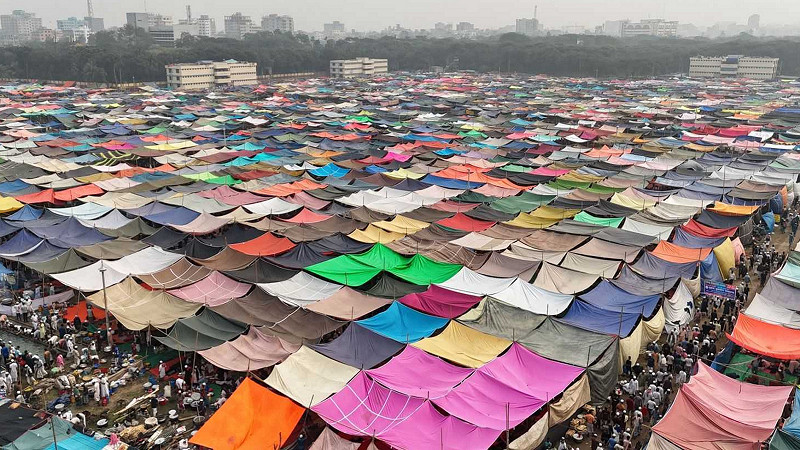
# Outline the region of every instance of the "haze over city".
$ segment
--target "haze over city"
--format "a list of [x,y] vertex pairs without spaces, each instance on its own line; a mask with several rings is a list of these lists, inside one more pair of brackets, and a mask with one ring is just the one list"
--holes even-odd
[[[777,0],[710,0],[699,2],[688,0],[659,1],[611,0],[562,0],[557,2],[521,0],[407,0],[400,2],[356,0],[325,1],[315,0],[298,0],[290,2],[265,2],[257,0],[238,0],[223,2],[212,0],[94,0],[94,15],[105,19],[106,26],[120,26],[125,24],[125,11],[150,12],[183,17],[186,5],[190,3],[195,14],[206,14],[220,21],[222,17],[237,11],[256,17],[271,13],[293,15],[297,30],[312,31],[321,29],[323,23],[337,20],[345,23],[348,30],[375,31],[399,24],[407,28],[431,28],[437,22],[471,22],[480,28],[498,28],[511,25],[517,17],[533,17],[534,6],[538,4],[538,19],[544,26],[553,28],[571,26],[593,27],[607,20],[659,18],[706,26],[719,22],[743,22],[749,14],[760,14],[763,24],[787,25],[796,23],[800,15],[800,3]],[[31,0],[23,2],[4,0],[0,5],[0,13],[7,13],[14,9],[23,9],[41,16],[45,25],[54,25],[56,20],[69,16],[84,17],[87,3],[83,0]]]

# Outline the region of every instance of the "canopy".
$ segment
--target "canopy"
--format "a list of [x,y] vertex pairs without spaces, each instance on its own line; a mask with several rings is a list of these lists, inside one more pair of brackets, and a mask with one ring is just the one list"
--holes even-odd
[[201,428],[190,440],[190,443],[217,450],[260,450],[274,446],[279,447],[286,443],[306,409],[286,398],[275,393],[249,378],[246,378],[220,408]]
[[719,443],[725,443],[727,449],[758,449],[761,443],[767,441],[780,417],[787,399],[793,388],[789,386],[763,386],[740,382],[730,378],[711,369],[700,361],[697,366],[698,373],[692,377],[689,382],[682,386],[673,404],[663,419],[652,428],[654,432],[683,448],[718,449]]
[[351,323],[335,340],[326,343],[311,345],[314,350],[333,359],[356,368],[367,369],[375,367],[395,354],[405,347],[403,344],[376,333],[356,323]]
[[192,351],[205,350],[219,345],[240,335],[247,328],[243,324],[229,320],[209,309],[203,309],[198,315],[178,320],[164,337],[154,336],[163,344],[178,351]]
[[[391,389],[410,396],[422,397],[434,400],[446,395],[466,378],[473,373],[472,369],[455,366],[412,346],[406,346],[403,351],[378,368],[366,371],[370,378]],[[425,373],[425,377],[414,376]]]
[[787,328],[782,326],[769,323],[750,317],[745,314],[739,314],[733,333],[728,334],[729,338],[737,344],[755,353],[784,360],[800,358],[800,330]]
[[197,353],[216,366],[226,370],[245,372],[269,367],[283,360],[299,349],[300,345],[288,343],[275,336],[267,335],[255,328],[251,328],[248,332],[229,342],[225,342],[215,347]]
[[589,291],[582,294],[578,297],[593,305],[605,309],[614,311],[637,312],[646,317],[651,317],[660,299],[660,295],[653,295],[645,296],[632,294],[622,289],[606,280],[602,280],[599,284]]
[[412,345],[416,347],[438,356],[466,367],[479,367],[493,359],[511,345],[511,341],[480,332],[452,321],[440,333],[435,336],[423,339]]
[[418,293],[414,293],[401,297],[398,301],[405,305],[415,309],[438,317],[451,318],[459,316],[479,302],[481,298],[477,296],[451,291],[436,285],[431,285],[426,291]]
[[418,312],[397,302],[393,302],[388,309],[370,318],[357,321],[356,323],[370,330],[399,342],[411,343],[432,335],[436,330],[445,326],[449,320]]
[[269,386],[300,404],[309,407],[319,404],[333,394],[341,390],[359,371],[357,369],[329,358],[303,345],[298,351],[290,356],[283,362],[274,367],[266,381]]
[[216,306],[246,295],[252,287],[251,284],[241,283],[226,276],[217,271],[213,271],[205,278],[190,285],[167,291],[171,294],[188,302],[204,304],[211,306]]

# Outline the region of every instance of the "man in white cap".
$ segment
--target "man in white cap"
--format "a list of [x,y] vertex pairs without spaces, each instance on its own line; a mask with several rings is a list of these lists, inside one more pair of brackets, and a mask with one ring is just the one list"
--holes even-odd
[[166,366],[163,361],[159,361],[158,371],[159,373],[159,379],[164,379],[166,376]]

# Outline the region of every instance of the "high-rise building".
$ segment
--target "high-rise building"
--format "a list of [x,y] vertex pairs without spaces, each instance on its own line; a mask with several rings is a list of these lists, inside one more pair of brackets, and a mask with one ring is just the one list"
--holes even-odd
[[239,40],[243,39],[245,35],[253,33],[258,31],[258,29],[253,22],[250,16],[244,16],[241,12],[237,12],[229,16],[224,16],[224,28],[226,37]]
[[166,65],[167,84],[170,88],[187,90],[210,89],[217,87],[257,85],[257,63],[241,62],[233,60],[228,60],[220,62],[201,61],[197,63],[183,63]]
[[689,76],[694,77],[715,77],[746,78],[766,80],[776,78],[778,73],[779,62],[779,58],[761,57],[748,57],[740,55],[731,55],[724,57],[705,57],[699,56],[690,58]]
[[335,37],[340,36],[345,34],[345,25],[337,20],[332,22],[323,24],[323,34],[327,37]]
[[388,59],[375,59],[363,57],[347,60],[330,60],[330,76],[334,78],[349,78],[361,76],[367,76],[388,73]]
[[198,30],[199,36],[212,37],[216,35],[216,28],[215,19],[211,18],[207,15],[201,15],[197,20],[198,26]]
[[15,10],[10,14],[4,15],[0,15],[0,34],[3,34],[8,41],[25,42],[40,39],[39,31],[42,27],[42,19],[37,17],[34,13],[28,13],[23,10]]
[[516,20],[516,31],[517,33],[529,36],[537,36],[540,32],[540,25],[538,19],[534,18],[520,18]]
[[631,22],[627,21],[622,24],[621,31],[621,37],[647,36],[670,37],[676,37],[678,30],[678,21],[667,21],[663,19],[644,19],[639,22]]
[[84,17],[84,21],[89,30],[93,33],[104,30],[104,19],[97,17],[90,17],[86,16],[88,17]]
[[748,19],[747,24],[748,28],[754,31],[759,29],[760,25],[760,15],[758,14],[754,14],[748,17]]
[[471,32],[475,30],[475,25],[469,22],[459,22],[456,26],[456,31],[459,32]]
[[270,15],[262,17],[261,22],[261,30],[271,32],[294,33],[294,20],[292,16],[284,15],[270,14]]
[[211,18],[207,15],[202,15],[198,18],[187,17],[186,19],[180,19],[178,24],[174,26],[176,40],[178,39],[184,34],[188,34],[194,36],[214,37],[216,34],[216,30],[215,19]]
[[61,39],[69,42],[88,43],[88,38],[93,32],[87,24],[85,19],[79,19],[75,17],[70,17],[66,19],[60,19],[56,21],[57,25],[57,32]]

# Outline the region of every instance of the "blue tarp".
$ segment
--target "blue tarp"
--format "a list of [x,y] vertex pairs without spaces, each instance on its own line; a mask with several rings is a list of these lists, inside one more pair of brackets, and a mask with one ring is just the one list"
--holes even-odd
[[604,280],[590,291],[580,295],[581,299],[591,304],[600,308],[616,312],[621,311],[641,314],[646,317],[651,317],[655,310],[660,299],[660,295],[655,295],[643,296],[630,293],[612,284],[608,280]]
[[309,173],[316,176],[323,177],[330,176],[337,177],[341,177],[347,174],[351,170],[335,165],[337,164],[330,163],[322,167],[315,169],[309,170]]
[[12,258],[19,261],[31,263],[48,261],[66,252],[69,249],[55,245],[46,239],[43,243],[34,249],[34,250],[19,257]]
[[143,216],[144,218],[160,225],[164,225],[168,224],[175,225],[185,225],[197,218],[200,214],[194,211],[184,207],[178,207],[169,210],[153,214]]
[[774,231],[775,221],[774,215],[771,211],[767,213],[762,215],[761,218],[765,225],[766,225],[767,229],[770,233]]
[[735,344],[730,340],[726,345],[721,352],[718,353],[711,364],[711,368],[721,373],[724,373],[733,356],[733,351]]
[[700,267],[701,278],[705,280],[710,280],[722,283],[723,279],[719,267],[718,262],[713,251],[701,262]]
[[578,300],[573,302],[563,317],[557,320],[577,327],[595,332],[626,337],[632,332],[638,323],[640,316],[639,312],[631,313],[610,311],[605,309],[599,308],[583,301]]
[[14,256],[27,253],[33,250],[42,243],[43,239],[40,238],[26,229],[23,229],[13,236],[7,241],[0,245],[0,256]]
[[393,302],[388,309],[370,318],[357,321],[360,325],[374,332],[399,342],[413,343],[431,335],[438,329],[443,327],[448,323],[448,319],[436,317],[419,312],[397,302]]
[[9,223],[2,219],[0,219],[0,238],[6,236],[19,230],[19,227],[13,225]]
[[90,245],[112,239],[112,237],[103,234],[96,229],[87,227],[80,222],[77,218],[71,216],[59,223],[48,227],[34,228],[34,232],[37,236],[48,239],[54,244],[61,247],[67,248]]
[[35,208],[29,205],[25,205],[20,209],[5,218],[6,220],[19,221],[25,221],[38,219],[43,214],[43,210]]
[[794,436],[800,438],[800,391],[796,387],[795,394],[793,404],[792,413],[790,417],[786,420],[783,426],[783,431],[793,435]]
[[681,228],[675,228],[675,234],[671,242],[682,247],[696,249],[717,247],[725,241],[726,237],[719,238],[699,237],[685,231]]
[[48,446],[45,450],[55,450],[57,445],[58,450],[100,450],[110,443],[108,439],[96,440],[93,438],[77,432],[67,439]]
[[634,264],[631,267],[641,274],[647,277],[660,279],[676,277],[692,278],[696,270],[697,266],[696,262],[676,263],[663,260],[653,255],[649,252],[644,252],[639,260]]
[[420,180],[421,182],[450,189],[476,189],[484,185],[484,183],[466,181],[447,178],[428,174]]

